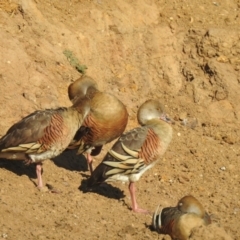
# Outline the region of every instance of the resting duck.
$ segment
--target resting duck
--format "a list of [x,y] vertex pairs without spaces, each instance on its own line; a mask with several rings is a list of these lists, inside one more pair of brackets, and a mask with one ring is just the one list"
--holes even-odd
[[161,212],[157,214],[159,206],[154,214],[152,223],[153,227],[157,232],[170,235],[172,239],[183,240],[187,240],[190,236],[193,228],[203,225],[207,225],[211,223],[210,217],[203,207],[201,203],[194,197],[189,195],[190,196],[185,196],[179,200],[177,206],[173,207],[169,207],[163,208]]
[[90,110],[79,130],[75,136],[69,147],[71,149],[78,148],[78,154],[86,153],[91,174],[93,170],[92,163],[92,156],[95,156],[99,154],[104,144],[108,143],[117,138],[123,133],[126,127],[128,120],[128,113],[126,108],[124,104],[113,95],[109,93],[99,91],[96,82],[91,78],[87,76],[83,76],[78,79],[69,86],[68,91],[69,98],[72,102],[74,106],[81,106],[83,97],[89,99],[90,105]]

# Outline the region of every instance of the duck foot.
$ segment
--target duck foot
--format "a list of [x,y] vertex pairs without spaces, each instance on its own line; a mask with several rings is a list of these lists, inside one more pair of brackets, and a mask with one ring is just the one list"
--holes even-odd
[[40,192],[47,192],[59,194],[61,193],[61,191],[55,188],[51,185],[49,184],[44,185],[46,186],[40,187],[39,186],[37,187]]

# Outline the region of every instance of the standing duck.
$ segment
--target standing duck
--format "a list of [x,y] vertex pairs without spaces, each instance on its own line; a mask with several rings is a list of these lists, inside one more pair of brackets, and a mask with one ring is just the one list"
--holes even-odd
[[190,236],[193,228],[203,225],[207,225],[211,223],[210,216],[205,211],[201,203],[194,197],[189,195],[190,196],[185,196],[179,200],[178,204],[174,207],[169,207],[163,208],[161,212],[157,214],[159,206],[153,216],[153,220],[152,223],[153,227],[157,232],[170,235],[172,239],[183,240],[187,240]]
[[128,120],[128,113],[126,108],[124,104],[113,95],[108,93],[102,92],[98,90],[97,83],[91,78],[87,76],[83,76],[78,79],[69,86],[68,91],[69,98],[72,102],[74,106],[78,106],[82,104],[82,99],[85,98],[89,99],[90,105],[90,110],[83,123],[81,127],[75,136],[73,140],[68,148],[71,149],[78,148],[78,154],[87,153],[87,159],[91,173],[93,172],[92,163],[92,156],[95,156],[99,154],[104,144],[108,143],[117,138],[123,133],[126,127]]
[[170,124],[170,120],[164,112],[163,107],[157,100],[148,100],[140,106],[138,113],[138,121],[141,127],[135,128],[123,134],[108,152],[101,163],[96,167],[88,181],[88,187],[92,187],[93,185],[101,183],[105,181],[112,181],[117,180],[125,182],[129,182],[129,188],[132,204],[132,211],[146,213],[149,212],[138,207],[135,194],[135,182],[139,180],[143,173],[155,165],[161,158],[165,152],[172,138],[172,128]]
[[39,189],[43,189],[43,184],[41,170],[42,172],[42,163],[45,159],[54,158],[67,148],[71,141],[82,124],[90,109],[88,105],[88,99],[82,99],[82,104],[74,107],[42,110],[36,111],[14,124],[0,140],[0,158],[3,158],[15,160],[24,160],[26,164],[35,163],[36,165],[36,171],[38,183],[37,186]]

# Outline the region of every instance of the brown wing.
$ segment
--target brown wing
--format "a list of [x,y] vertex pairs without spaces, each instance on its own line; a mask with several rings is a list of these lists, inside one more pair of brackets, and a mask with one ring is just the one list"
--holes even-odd
[[[41,111],[37,111],[25,117],[21,120],[12,126],[7,132],[5,136],[0,139],[0,151],[13,151],[11,152],[25,151],[24,148],[29,148],[31,144],[34,149],[34,144],[36,144],[39,140],[43,140],[45,136],[52,128],[52,122],[54,118],[55,122],[56,123],[62,120],[56,116],[60,116],[59,113],[65,110],[65,108],[60,108],[55,110],[49,109]],[[58,123],[55,127],[57,128]],[[38,147],[40,146],[36,146],[36,148]],[[14,147],[16,147],[15,149],[14,151]]]
[[141,148],[146,140],[149,129],[150,128],[144,127],[138,127],[140,128],[135,128],[123,134],[122,135],[114,145],[113,144],[112,150],[119,153],[120,154],[124,155],[128,155],[122,147],[122,143],[123,144],[129,149],[131,149],[136,151],[140,151]]

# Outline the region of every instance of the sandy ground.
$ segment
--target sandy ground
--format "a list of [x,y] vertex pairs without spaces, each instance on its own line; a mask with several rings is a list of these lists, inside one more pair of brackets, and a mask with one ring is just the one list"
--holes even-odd
[[[37,109],[54,108],[60,106],[71,106],[67,94],[67,86],[81,75],[71,60],[77,59],[81,69],[87,68],[86,73],[98,82],[100,89],[113,93],[126,104],[130,116],[127,130],[137,126],[136,113],[140,103],[149,98],[158,98],[164,103],[167,112],[175,121],[173,139],[164,157],[157,166],[145,173],[137,184],[137,198],[140,206],[153,212],[159,203],[163,207],[175,205],[182,196],[191,194],[198,198],[209,213],[216,217],[212,225],[194,230],[191,239],[240,239],[240,192],[239,188],[240,150],[240,24],[240,2],[236,0],[227,0],[215,2],[203,0],[198,1],[128,0],[119,1],[95,0],[91,1],[31,0],[14,1],[4,0],[0,2],[0,117],[0,136],[3,136],[10,126],[23,117]],[[170,239],[169,236],[160,235],[150,229],[152,215],[136,214],[130,210],[130,198],[127,185],[120,182],[103,185],[93,192],[87,192],[85,183],[89,175],[85,157],[69,151],[56,158],[44,161],[44,182],[60,190],[59,194],[37,191],[35,166],[26,166],[20,161],[0,160],[0,239],[124,239],[128,240],[157,239]],[[95,158],[94,167],[98,164],[112,144],[106,145],[100,155]],[[65,56],[70,52],[75,59]]]

